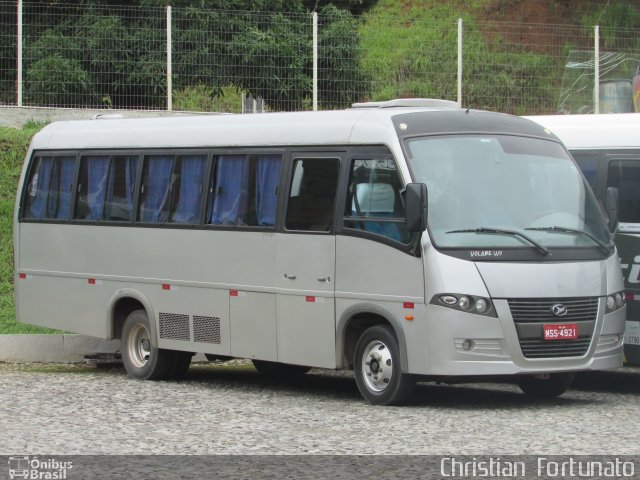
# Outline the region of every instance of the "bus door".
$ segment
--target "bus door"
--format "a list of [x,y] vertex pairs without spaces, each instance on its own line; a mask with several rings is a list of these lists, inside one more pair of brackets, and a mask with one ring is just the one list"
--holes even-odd
[[621,265],[624,277],[627,303],[627,320],[625,336],[625,354],[627,363],[636,365],[640,365],[640,154],[611,154],[606,156],[608,161],[607,187],[615,187],[618,191],[618,203],[619,225],[615,241],[621,261]]
[[335,237],[334,232],[336,195],[340,168],[340,156],[335,153],[305,152],[292,154],[290,164],[283,233],[279,234],[277,266],[276,270],[278,290],[276,301],[278,362],[329,368],[335,368],[335,277]]

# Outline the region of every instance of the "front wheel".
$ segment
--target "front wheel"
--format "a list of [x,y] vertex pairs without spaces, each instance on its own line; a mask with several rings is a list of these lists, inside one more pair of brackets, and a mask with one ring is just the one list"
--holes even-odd
[[523,377],[518,380],[518,384],[521,390],[528,396],[536,398],[554,398],[560,396],[568,390],[574,379],[575,373],[554,373],[541,377],[533,375]]
[[415,386],[415,377],[402,372],[399,344],[393,330],[388,325],[376,325],[364,331],[357,342],[354,360],[356,383],[363,397],[372,404],[381,405],[400,404],[406,401],[412,394]]

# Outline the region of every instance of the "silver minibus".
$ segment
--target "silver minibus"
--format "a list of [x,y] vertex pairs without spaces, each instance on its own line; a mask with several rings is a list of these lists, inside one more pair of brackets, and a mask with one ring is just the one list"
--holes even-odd
[[396,404],[408,400],[417,381],[450,381],[497,376],[517,382],[526,395],[548,397],[563,394],[577,371],[614,368],[622,365],[625,318],[624,285],[611,232],[614,227],[560,140],[530,119],[460,108],[451,102],[415,99],[356,105],[343,111],[72,121],[49,124],[32,139],[20,181],[14,223],[16,304],[19,321],[105,338],[120,338],[126,372],[135,379],[173,379],[184,375],[195,351],[216,359],[250,358],[259,372],[270,375],[300,375],[312,368],[353,369],[360,393],[372,404]]

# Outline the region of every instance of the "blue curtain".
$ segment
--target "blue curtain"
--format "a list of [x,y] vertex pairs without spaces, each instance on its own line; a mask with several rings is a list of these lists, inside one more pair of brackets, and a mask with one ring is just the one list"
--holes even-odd
[[280,179],[281,159],[281,155],[274,154],[259,156],[257,160],[256,177],[256,192],[255,205],[257,216],[258,225],[263,226],[271,226],[275,224],[275,218],[277,202],[277,189]]
[[206,165],[206,156],[200,155],[198,156],[187,156],[181,157],[179,200],[172,220],[177,223],[199,223],[200,215],[200,209]]
[[246,155],[230,155],[226,156],[220,156],[217,162],[216,175],[216,179],[212,201],[213,203],[209,223],[220,225],[232,225],[245,224],[246,220],[248,185],[248,174],[249,160]]
[[[134,187],[136,180],[138,161],[138,157],[123,157],[125,172],[125,194],[126,204],[122,206],[126,209],[126,214],[121,215],[128,220],[132,219],[133,215],[134,191]],[[114,177],[112,173],[112,178],[110,179],[111,185],[111,190],[113,190]]]
[[134,193],[134,186],[136,179],[136,175],[138,163],[138,157],[127,157],[125,162],[125,166],[126,198],[128,210],[131,213],[133,209]]
[[168,219],[168,203],[171,187],[172,176],[175,160],[174,156],[159,156],[147,156],[147,173],[144,182],[145,192],[140,214],[140,220],[144,222],[166,222]]
[[[107,182],[107,190],[105,198],[105,210],[104,215],[106,220],[114,220],[124,221],[132,219],[133,203],[133,186],[135,181],[137,168],[137,157],[119,156],[114,156],[111,160],[111,165]],[[119,184],[115,183],[118,178]]]
[[88,186],[87,187],[87,204],[89,208],[89,213],[85,218],[88,220],[98,220],[103,218],[103,214],[107,189],[110,161],[110,157],[106,156],[90,156],[85,158],[87,169]]
[[48,193],[51,177],[52,157],[40,157],[36,171],[32,177],[28,192],[30,199],[29,204],[28,215],[30,218],[39,219],[45,218]]
[[49,196],[47,207],[46,218],[65,219],[69,218],[71,203],[71,188],[73,183],[75,171],[75,157],[63,157],[61,158],[55,158],[52,167],[52,175],[50,183]]

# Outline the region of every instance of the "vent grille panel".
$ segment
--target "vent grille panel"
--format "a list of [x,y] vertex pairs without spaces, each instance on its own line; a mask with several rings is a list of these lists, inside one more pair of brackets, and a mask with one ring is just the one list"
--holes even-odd
[[194,314],[193,319],[194,342],[216,344],[221,344],[220,318],[218,317],[198,316]]
[[[596,320],[599,298],[594,298],[540,299],[509,299],[508,301],[512,316],[516,323],[545,322],[566,322]],[[567,307],[567,314],[559,318],[553,314],[551,308],[557,304],[561,304]]]
[[186,341],[190,341],[190,334],[189,315],[182,314],[166,313],[161,312],[159,315],[160,338]]
[[533,339],[520,339],[520,345],[524,356],[528,358],[544,358],[567,357],[576,357],[583,356],[588,350],[591,340],[591,336],[581,336],[575,340],[555,340]]

